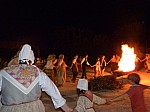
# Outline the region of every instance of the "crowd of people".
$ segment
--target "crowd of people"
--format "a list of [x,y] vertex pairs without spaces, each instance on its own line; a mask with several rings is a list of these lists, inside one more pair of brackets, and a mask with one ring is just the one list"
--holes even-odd
[[[94,68],[94,78],[101,76],[103,76],[104,71],[107,64],[111,63],[111,73],[118,68],[117,64],[121,58],[117,55],[113,55],[111,59],[107,63],[105,56],[98,57],[95,64],[91,65],[88,61],[88,55],[86,54],[82,59],[78,59],[79,55],[75,55],[69,67],[66,63],[64,54],[60,54],[57,59],[55,54],[50,54],[47,58],[45,65],[41,69],[38,67],[36,65],[34,53],[30,45],[26,44],[21,47],[21,48],[11,60],[5,67],[1,68],[0,75],[0,84],[1,102],[2,104],[0,108],[0,112],[45,112],[45,107],[40,99],[41,95],[41,90],[46,92],[51,98],[55,108],[60,108],[66,112],[95,112],[93,105],[94,103],[99,104],[105,104],[113,102],[121,99],[127,96],[129,96],[131,100],[132,112],[147,112],[146,107],[144,103],[144,99],[143,90],[146,89],[150,89],[150,87],[145,85],[140,85],[140,78],[138,74],[134,73],[129,74],[128,77],[129,83],[133,86],[125,93],[115,98],[110,100],[104,99],[94,94],[90,91],[90,86],[87,79],[87,66]],[[72,72],[73,76],[72,77],[72,82],[75,83],[77,79],[77,77],[79,70],[79,65],[82,69],[82,75],[77,84],[77,93],[79,97],[77,103],[76,107],[73,109],[66,104],[66,100],[62,96],[57,87],[63,86],[66,81],[66,68],[69,68]],[[137,59],[141,62],[145,61],[149,61],[149,57],[147,54],[144,60]],[[148,70],[150,70],[148,65],[147,63]],[[136,100],[140,100],[137,102]]]

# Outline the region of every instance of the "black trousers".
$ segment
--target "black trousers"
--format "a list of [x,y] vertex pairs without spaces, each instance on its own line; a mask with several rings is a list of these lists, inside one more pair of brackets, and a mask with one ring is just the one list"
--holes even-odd
[[80,78],[87,78],[86,71],[86,67],[84,65],[82,68],[82,77]]

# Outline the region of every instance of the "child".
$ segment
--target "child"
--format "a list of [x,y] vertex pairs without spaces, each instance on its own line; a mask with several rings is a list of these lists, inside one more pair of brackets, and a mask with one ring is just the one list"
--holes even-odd
[[106,100],[99,97],[94,94],[89,90],[88,89],[88,81],[85,79],[79,79],[77,86],[77,93],[79,97],[77,102],[77,106],[75,108],[73,112],[95,112],[93,105],[93,103],[100,104],[105,104],[106,102]]
[[110,102],[111,102],[115,101],[120,100],[126,97],[129,97],[131,101],[132,112],[147,112],[147,111],[144,101],[144,97],[143,93],[144,95],[143,90],[146,89],[150,89],[150,86],[143,85],[139,84],[140,80],[140,76],[139,75],[135,73],[132,73],[128,75],[129,84],[130,82],[131,84],[132,85],[128,91],[121,95],[115,98],[110,100]]

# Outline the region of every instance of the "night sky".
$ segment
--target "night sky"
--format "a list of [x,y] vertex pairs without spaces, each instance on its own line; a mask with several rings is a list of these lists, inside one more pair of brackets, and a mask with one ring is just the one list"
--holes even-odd
[[[88,52],[91,57],[100,55],[98,54],[112,55],[114,52],[117,53],[116,47],[120,46],[124,42],[130,43],[133,45],[134,42],[139,44],[135,46],[144,45],[144,49],[150,46],[148,45],[150,33],[149,34],[150,24],[150,0],[94,0],[90,2],[85,0],[76,1],[68,0],[38,0],[34,1],[16,0],[0,0],[0,38],[1,42],[8,42],[12,44],[8,45],[10,49],[3,49],[2,44],[0,48],[2,55],[8,55],[3,51],[5,50],[9,51],[11,48],[12,52],[13,52],[10,56],[14,55],[18,48],[17,44],[12,46],[13,41],[18,42],[29,43],[34,48],[37,56],[37,49],[40,49],[40,56],[46,56],[51,53],[59,54],[62,53],[73,56],[72,55],[76,54],[83,55]],[[101,45],[97,45],[98,40]],[[96,45],[94,43],[95,41]]]

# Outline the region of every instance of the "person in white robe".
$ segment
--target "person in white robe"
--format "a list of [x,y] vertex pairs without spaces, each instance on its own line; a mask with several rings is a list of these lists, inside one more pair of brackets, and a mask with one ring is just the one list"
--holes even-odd
[[45,91],[51,98],[55,108],[57,108],[56,109],[60,107],[63,111],[68,112],[72,111],[72,109],[67,106],[66,101],[61,95],[59,91],[55,85],[52,81],[44,72],[34,65],[33,66],[34,60],[34,54],[32,50],[30,45],[26,44],[22,47],[22,48],[19,54],[18,63],[20,64],[16,65],[12,65],[8,67],[7,67],[0,71],[0,90],[2,97],[1,96],[2,107],[0,108],[0,112],[45,112],[45,108],[41,100],[40,99],[42,90],[43,91]]

